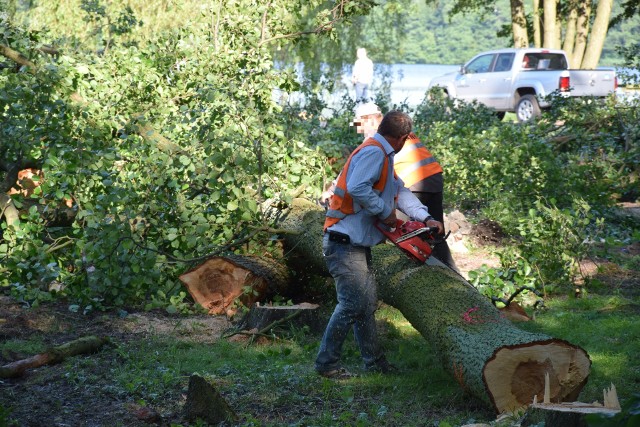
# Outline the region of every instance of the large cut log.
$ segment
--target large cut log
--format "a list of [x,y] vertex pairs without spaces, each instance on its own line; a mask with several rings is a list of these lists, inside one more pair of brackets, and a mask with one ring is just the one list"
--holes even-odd
[[209,259],[195,268],[183,274],[179,278],[186,286],[193,299],[211,314],[224,314],[231,315],[235,313],[234,302],[239,301],[246,306],[274,295],[279,294],[287,288],[289,280],[289,272],[285,266],[271,259],[252,256],[229,255],[225,257],[214,257]]
[[[585,350],[561,339],[521,330],[503,316],[497,308],[462,277],[433,258],[429,259],[426,265],[416,265],[391,245],[378,245],[373,250],[374,269],[381,299],[399,310],[418,332],[434,346],[444,366],[464,389],[488,403],[499,413],[510,412],[525,408],[537,397],[540,402],[544,396],[545,374],[549,373],[551,402],[558,402],[575,400],[588,379],[591,362]],[[281,228],[299,232],[284,236],[287,246],[305,260],[307,268],[326,274],[326,268],[321,251],[322,228],[324,213],[321,208],[310,202],[296,198],[289,213],[280,223]]]

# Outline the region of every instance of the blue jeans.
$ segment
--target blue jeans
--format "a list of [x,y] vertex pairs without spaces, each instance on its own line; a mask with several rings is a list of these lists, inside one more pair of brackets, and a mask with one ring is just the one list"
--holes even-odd
[[323,252],[328,269],[335,281],[338,302],[325,330],[315,364],[315,369],[320,372],[324,372],[339,368],[343,344],[349,332],[353,326],[355,339],[358,346],[366,368],[371,368],[384,358],[383,352],[379,344],[374,314],[377,308],[377,292],[375,280],[371,268],[371,248],[359,247],[348,244],[332,242],[328,240],[329,233],[325,233],[323,241]]

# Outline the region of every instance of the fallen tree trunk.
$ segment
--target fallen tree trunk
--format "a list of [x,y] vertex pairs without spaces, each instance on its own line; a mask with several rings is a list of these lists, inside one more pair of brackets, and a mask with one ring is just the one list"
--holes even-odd
[[197,267],[183,274],[179,278],[186,286],[193,299],[211,314],[221,314],[234,315],[237,308],[233,304],[238,300],[246,306],[250,306],[257,301],[261,301],[270,296],[282,293],[287,288],[289,280],[289,273],[286,267],[272,259],[252,256],[229,255],[224,257],[212,257]]
[[110,340],[104,338],[93,336],[86,336],[50,349],[43,353],[33,356],[29,358],[13,362],[0,367],[0,378],[11,378],[20,376],[28,369],[61,362],[66,358],[81,354],[91,353],[96,351]]
[[[588,379],[591,361],[583,349],[568,342],[545,335],[523,331],[506,319],[494,305],[463,278],[432,257],[426,265],[416,265],[392,245],[378,245],[373,250],[374,269],[381,299],[399,310],[418,332],[434,346],[444,366],[464,389],[493,406],[497,413],[511,412],[527,407],[535,398],[542,401],[545,385],[545,374],[549,373],[551,402],[575,400]],[[322,228],[325,211],[311,202],[296,199],[280,227],[300,233],[284,235],[288,248],[304,259],[304,265],[319,274],[327,273],[321,250]]]

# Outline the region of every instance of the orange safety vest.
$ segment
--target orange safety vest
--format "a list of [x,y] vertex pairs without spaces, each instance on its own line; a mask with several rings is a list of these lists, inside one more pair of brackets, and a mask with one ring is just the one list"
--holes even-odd
[[394,157],[394,168],[396,173],[404,182],[406,187],[410,187],[419,182],[435,174],[443,172],[443,169],[433,156],[415,134],[411,133],[406,141],[404,146]]
[[[370,138],[365,141],[353,151],[347,160],[339,176],[335,186],[334,193],[331,197],[323,229],[325,231],[331,226],[337,223],[348,215],[354,214],[353,199],[347,191],[347,172],[351,161],[354,155],[367,146],[378,146],[384,153],[384,148],[381,143],[373,138]],[[388,178],[389,160],[385,152],[385,157],[380,177],[373,187],[373,189],[381,193],[385,187]]]

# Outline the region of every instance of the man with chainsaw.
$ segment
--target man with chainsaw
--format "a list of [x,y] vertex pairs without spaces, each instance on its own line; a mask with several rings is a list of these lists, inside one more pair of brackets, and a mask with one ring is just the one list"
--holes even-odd
[[385,241],[385,236],[377,227],[381,223],[389,227],[397,226],[396,207],[412,218],[443,231],[443,224],[431,217],[428,210],[394,173],[394,157],[403,147],[412,130],[412,120],[406,113],[392,110],[383,117],[375,134],[365,140],[349,157],[336,182],[334,193],[330,199],[324,227],[323,252],[328,269],[335,281],[338,302],[326,328],[315,363],[316,372],[325,377],[339,379],[352,377],[340,364],[342,346],[347,335],[352,328],[367,371],[389,373],[396,370],[386,359],[378,341],[374,314],[377,307],[377,291],[372,269],[371,247]]
[[[430,214],[438,221],[444,223],[443,194],[444,183],[443,176],[443,169],[433,156],[414,133],[411,133],[402,151],[396,154],[394,160],[395,171],[405,184],[428,209]],[[358,106],[355,111],[355,119],[353,123],[358,134],[363,134],[365,140],[375,134],[383,116],[381,111],[376,104],[370,102]],[[452,269],[458,272],[449,247],[444,239],[433,247],[432,255]],[[333,185],[323,193],[321,200],[326,203],[333,191]],[[410,219],[400,213],[399,218],[405,220]]]

